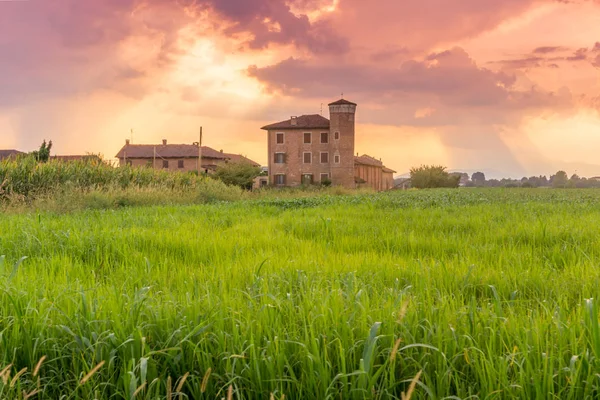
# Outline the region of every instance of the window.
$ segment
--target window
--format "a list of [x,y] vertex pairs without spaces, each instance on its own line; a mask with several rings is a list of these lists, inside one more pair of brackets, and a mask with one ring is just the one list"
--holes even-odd
[[323,152],[321,153],[320,154],[320,162],[324,164],[329,163],[329,153],[327,152]]
[[327,144],[329,141],[329,133],[327,132],[322,132],[321,135],[321,143],[323,144]]
[[163,160],[163,167],[164,169],[168,169],[169,167],[169,161],[167,160]]
[[285,153],[275,153],[274,163],[281,164],[285,163]]
[[340,162],[340,155],[335,155],[334,158],[334,163],[339,164]]
[[310,152],[307,152],[303,153],[303,162],[306,164],[311,164],[312,162],[312,153]]
[[178,160],[178,167],[179,169],[183,169],[184,167],[184,160]]
[[275,184],[278,185],[285,185],[286,177],[284,174],[278,174],[274,176],[275,180]]
[[313,175],[311,174],[303,174],[302,177],[302,184],[307,185],[309,185],[313,183]]
[[339,140],[340,136],[340,132],[337,132],[337,130],[334,134],[334,138],[335,140]]
[[329,174],[327,173],[322,173],[321,172],[320,177],[321,182],[328,181],[329,179]]
[[304,133],[304,144],[311,144],[312,142],[312,135],[309,131],[308,133]]
[[284,133],[277,133],[276,136],[276,143],[279,144],[284,144]]

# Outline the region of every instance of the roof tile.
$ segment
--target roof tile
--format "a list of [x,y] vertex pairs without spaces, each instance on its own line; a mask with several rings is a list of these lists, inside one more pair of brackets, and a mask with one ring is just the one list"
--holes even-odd
[[303,115],[296,118],[296,124],[292,126],[292,119],[290,119],[283,121],[264,126],[260,129],[266,130],[285,129],[329,129],[330,125],[330,121],[326,118],[318,114],[314,114],[312,115]]

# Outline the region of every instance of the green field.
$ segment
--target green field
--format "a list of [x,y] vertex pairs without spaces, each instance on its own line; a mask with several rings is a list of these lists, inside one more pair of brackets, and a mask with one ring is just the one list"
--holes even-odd
[[114,210],[76,211],[68,214],[27,212],[0,216],[0,398],[71,399],[221,399],[325,399],[400,398],[420,372],[411,399],[600,398],[600,327],[598,317],[600,294],[600,190],[487,190],[465,189],[289,199],[269,199],[187,206],[125,207]]

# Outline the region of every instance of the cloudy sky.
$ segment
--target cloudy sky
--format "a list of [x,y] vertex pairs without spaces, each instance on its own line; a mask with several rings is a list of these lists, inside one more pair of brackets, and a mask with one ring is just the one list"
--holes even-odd
[[34,149],[44,138],[54,140],[56,154],[102,153],[111,159],[133,132],[133,143],[153,143],[165,138],[174,143],[197,142],[199,125],[204,127],[204,144],[219,149],[242,153],[264,164],[267,160],[265,134],[259,126],[295,115],[320,113],[321,107],[341,96],[358,103],[357,151],[375,156],[402,174],[415,165],[433,163],[446,165],[451,169],[488,171],[488,175],[523,176],[554,173],[558,168],[589,177],[600,173],[600,0],[93,0],[0,0],[0,148]]

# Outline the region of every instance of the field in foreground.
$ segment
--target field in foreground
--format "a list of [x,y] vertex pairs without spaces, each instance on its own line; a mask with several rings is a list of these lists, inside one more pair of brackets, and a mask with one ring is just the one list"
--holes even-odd
[[412,399],[473,398],[598,398],[600,394],[600,329],[598,317],[600,246],[600,191],[510,190],[453,190],[257,201],[180,207],[129,208],[56,214],[0,215],[0,398],[75,399],[163,399],[167,398],[308,399],[400,398],[421,371]]

